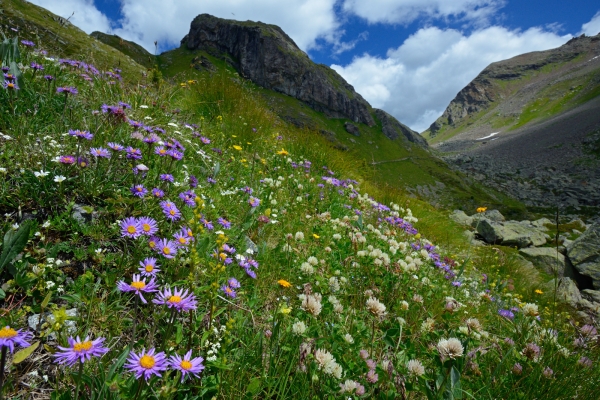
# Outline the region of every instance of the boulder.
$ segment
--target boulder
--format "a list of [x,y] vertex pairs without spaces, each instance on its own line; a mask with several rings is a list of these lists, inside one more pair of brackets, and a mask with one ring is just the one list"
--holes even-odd
[[457,223],[461,225],[465,225],[470,226],[473,220],[473,218],[469,216],[464,212],[460,210],[455,210],[450,214],[449,218]]
[[535,247],[525,248],[519,250],[519,253],[529,260],[538,268],[551,275],[557,273],[559,277],[564,275],[565,267],[565,259],[563,254],[557,252],[555,248],[543,247],[539,248]]
[[600,303],[600,290],[585,289],[581,291],[584,296],[588,298],[593,302]]
[[505,217],[497,210],[489,210],[482,213],[478,213],[473,215],[472,218],[473,219],[471,225],[474,227],[476,227],[479,221],[483,220],[481,219],[486,219],[490,221],[497,222],[501,222],[505,221]]
[[582,235],[567,246],[567,256],[574,268],[582,275],[591,278],[594,290],[600,289],[600,224],[597,223],[590,226]]
[[547,231],[548,230],[547,225],[553,224],[553,223],[550,219],[546,218],[542,218],[531,222],[532,225],[537,228],[543,231]]
[[507,246],[514,246],[521,248],[532,246],[541,246],[547,242],[542,232],[533,228],[528,228],[516,221],[507,221],[502,223],[492,221],[486,218],[482,218],[476,226],[478,232],[484,239],[487,243],[494,244],[499,244]]
[[359,128],[355,125],[349,122],[346,122],[344,125],[345,130],[352,135],[359,137],[360,137],[360,132]]

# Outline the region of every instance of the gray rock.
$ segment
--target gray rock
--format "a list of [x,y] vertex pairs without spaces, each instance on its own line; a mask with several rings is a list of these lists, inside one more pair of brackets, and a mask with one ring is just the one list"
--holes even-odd
[[515,221],[507,221],[502,223],[491,221],[485,218],[480,220],[477,226],[477,230],[487,243],[494,244],[500,244],[506,246],[514,246],[521,248],[532,246],[541,246],[547,242],[542,232],[533,228],[528,228]]
[[[572,279],[565,277],[559,278],[559,282],[557,290],[557,299],[564,302],[568,304],[574,308],[578,308],[579,304],[583,299],[575,283]],[[554,282],[551,280],[552,287],[554,286]]]
[[334,70],[323,64],[315,64],[279,26],[259,22],[226,20],[206,14],[200,14],[192,21],[189,32],[180,42],[190,50],[204,50],[213,56],[226,61],[234,67],[241,76],[263,87],[291,96],[304,102],[312,108],[335,118],[345,118],[371,126],[375,125],[368,102]]
[[571,221],[570,220],[569,225],[572,224],[573,224],[576,230],[582,231],[586,230],[586,224],[580,219],[576,219]]
[[459,224],[463,225],[470,226],[473,220],[473,218],[469,216],[464,212],[460,210],[455,210],[450,214],[449,218]]
[[87,206],[78,204],[74,204],[72,211],[72,217],[80,223],[85,224],[90,222],[96,217],[96,213],[94,213],[92,206]]
[[355,125],[349,122],[346,122],[344,125],[345,130],[352,135],[359,137],[360,137],[360,132],[359,128]]
[[541,247],[540,248],[534,247],[524,248],[519,250],[519,253],[529,260],[538,268],[551,275],[555,275],[555,270],[559,277],[564,276],[565,266],[565,259],[563,254],[557,252],[555,248]]
[[592,279],[594,288],[600,290],[600,224],[597,223],[590,226],[582,235],[567,246],[567,255],[574,268],[581,274]]
[[532,225],[537,228],[544,231],[547,231],[548,229],[546,226],[553,223],[550,219],[546,218],[542,218],[531,222]]
[[396,119],[385,111],[378,109],[374,109],[375,114],[382,124],[382,131],[389,139],[394,140],[398,138],[402,138],[418,145],[422,147],[428,147],[427,141],[417,132],[412,130],[407,126],[401,123]]
[[479,221],[483,220],[481,219],[486,219],[490,221],[497,222],[503,222],[505,221],[505,217],[497,210],[488,210],[484,212],[472,215],[472,221],[471,226],[476,227]]
[[463,235],[467,238],[470,244],[474,246],[484,246],[487,244],[486,243],[480,240],[476,239],[475,234],[474,232],[468,230],[464,230],[466,231],[463,231]]
[[[40,314],[35,314],[28,317],[28,325],[32,331],[36,331],[40,318]],[[75,334],[77,329],[76,326],[76,321],[72,320],[67,320],[64,324],[65,329],[68,334]],[[50,324],[54,323],[55,319],[53,313],[45,313],[42,322],[42,326],[46,322]],[[72,308],[67,310],[66,311],[67,316],[73,318],[77,317],[78,313],[76,308]],[[56,335],[53,333],[47,336],[52,339],[56,339]]]
[[598,303],[600,303],[600,290],[585,289],[581,291],[583,296],[584,296],[588,298],[592,301]]

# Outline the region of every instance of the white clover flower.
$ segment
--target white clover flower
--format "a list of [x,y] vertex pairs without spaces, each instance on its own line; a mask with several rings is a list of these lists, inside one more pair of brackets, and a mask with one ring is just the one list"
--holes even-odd
[[411,359],[407,364],[407,368],[410,375],[417,377],[424,375],[425,371],[424,367],[420,361],[418,360]]
[[318,259],[316,257],[312,256],[310,256],[307,261],[308,261],[308,263],[314,266],[318,264]]
[[305,262],[301,264],[300,268],[302,272],[308,275],[310,275],[314,273],[314,269],[311,264]]
[[524,315],[535,317],[539,315],[538,307],[537,304],[530,303],[526,303],[522,308],[522,311]]
[[448,359],[446,358],[454,359],[462,356],[464,351],[462,344],[458,338],[454,338],[445,339],[441,338],[437,345],[437,348],[439,352],[442,359]]
[[293,333],[300,336],[301,335],[305,333],[306,329],[306,325],[301,321],[297,321],[299,322],[294,323],[292,327],[292,329]]
[[366,304],[367,308],[369,311],[371,313],[375,316],[379,318],[383,318],[386,314],[386,309],[385,305],[381,303],[378,299],[374,297],[370,297],[367,301]]
[[346,334],[344,337],[344,338],[346,342],[351,344],[354,343],[354,339],[353,338],[350,334]]
[[301,304],[301,308],[314,316],[318,316],[321,312],[322,307],[321,300],[321,295],[318,293],[305,296]]
[[333,235],[333,239],[335,240],[339,240],[341,239],[341,235],[337,233]]
[[299,232],[296,232],[294,237],[296,241],[299,241],[304,240],[305,237],[303,232],[297,231]]

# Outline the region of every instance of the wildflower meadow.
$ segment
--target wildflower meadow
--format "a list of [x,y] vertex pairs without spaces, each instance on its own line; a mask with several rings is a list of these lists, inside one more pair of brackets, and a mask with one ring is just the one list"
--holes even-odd
[[117,67],[104,71],[83,60],[62,59],[48,53],[36,42],[17,38],[4,40],[0,97],[0,225],[3,237],[0,259],[0,399],[332,399],[336,398],[429,399],[598,399],[598,327],[578,321],[521,273],[510,249],[470,246],[442,212],[403,192],[370,183],[369,172],[350,153],[336,152],[317,134],[286,125],[271,112],[254,90],[232,73],[193,75],[166,82],[155,72],[125,77]]

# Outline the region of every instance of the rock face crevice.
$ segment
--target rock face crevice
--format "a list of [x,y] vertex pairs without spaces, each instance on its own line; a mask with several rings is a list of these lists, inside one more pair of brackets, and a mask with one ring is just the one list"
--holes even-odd
[[270,25],[259,22],[226,20],[202,13],[192,21],[190,31],[181,41],[189,50],[203,50],[216,57],[226,60],[244,77],[263,87],[294,97],[304,102],[317,111],[322,112],[331,117],[351,119],[355,122],[372,126],[376,123],[370,113],[371,107],[341,76],[327,66],[313,63],[285,32],[275,25]]

